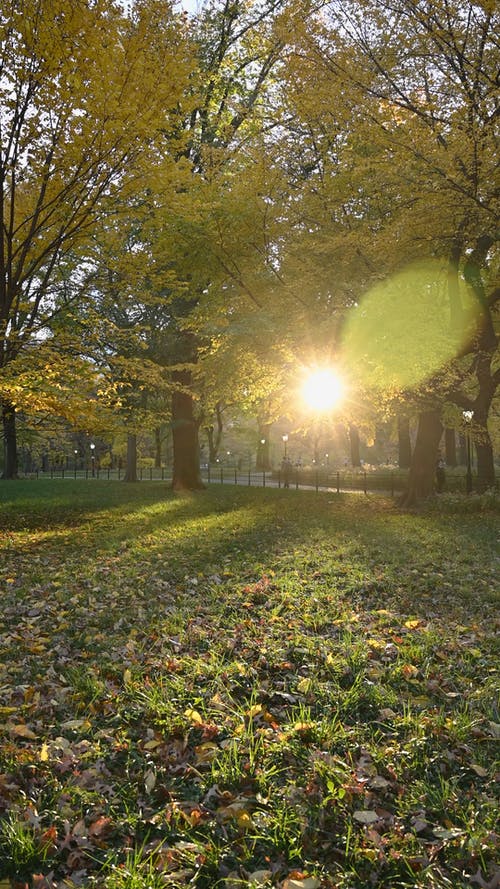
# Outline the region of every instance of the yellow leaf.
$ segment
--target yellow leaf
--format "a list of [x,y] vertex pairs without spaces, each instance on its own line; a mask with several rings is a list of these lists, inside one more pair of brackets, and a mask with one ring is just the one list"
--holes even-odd
[[196,709],[189,708],[184,711],[184,715],[194,724],[199,724],[197,725],[203,724],[203,719],[201,715]]
[[155,739],[152,740],[148,741],[144,744],[144,749],[149,750],[153,750],[162,745],[162,741]]
[[3,717],[7,717],[13,715],[13,714],[18,712],[18,707],[17,707],[4,706],[0,707],[0,715]]
[[243,811],[237,814],[236,819],[238,826],[243,829],[249,829],[253,826],[253,822],[251,817],[249,813],[245,811]]
[[262,705],[258,704],[256,704],[251,706],[249,710],[247,711],[247,715],[251,718],[253,718],[258,715],[262,713]]
[[217,744],[210,742],[206,742],[195,747],[196,758],[196,762],[198,765],[210,762],[215,758],[219,749]]
[[49,757],[48,747],[45,741],[42,745],[39,755],[40,762],[44,762],[48,761]]

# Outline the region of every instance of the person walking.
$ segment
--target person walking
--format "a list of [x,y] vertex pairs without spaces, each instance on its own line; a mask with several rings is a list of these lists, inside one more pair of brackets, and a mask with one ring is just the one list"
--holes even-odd
[[445,469],[446,464],[444,460],[440,457],[439,457],[436,464],[436,487],[437,493],[442,493],[444,490],[446,480]]

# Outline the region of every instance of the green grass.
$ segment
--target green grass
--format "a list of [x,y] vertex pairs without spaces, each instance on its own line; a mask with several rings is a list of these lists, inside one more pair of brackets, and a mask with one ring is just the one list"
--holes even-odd
[[498,518],[494,501],[445,503],[403,514],[384,498],[216,486],[197,495],[176,496],[160,483],[126,486],[123,482],[55,480],[0,483],[0,690],[0,877],[18,877],[44,887],[86,886],[113,889],[261,886],[354,889],[470,887],[472,877],[494,885],[498,798],[496,750],[500,733],[496,639],[498,632]]

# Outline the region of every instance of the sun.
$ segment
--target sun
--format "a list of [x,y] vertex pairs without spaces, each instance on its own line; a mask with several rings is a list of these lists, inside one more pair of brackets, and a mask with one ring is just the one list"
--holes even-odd
[[332,370],[327,368],[323,369],[317,369],[310,371],[304,380],[301,389],[302,398],[309,409],[319,412],[326,412],[331,410],[337,406],[341,401],[345,392],[345,384],[339,375]]

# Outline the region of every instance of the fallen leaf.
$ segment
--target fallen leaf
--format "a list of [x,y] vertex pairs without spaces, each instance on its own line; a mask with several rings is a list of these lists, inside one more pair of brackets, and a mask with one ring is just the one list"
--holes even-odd
[[269,870],[261,869],[253,872],[248,875],[248,882],[250,886],[254,886],[256,887],[265,885],[266,882],[270,880],[272,876],[272,872]]
[[219,750],[218,745],[211,742],[206,742],[195,747],[196,761],[197,765],[208,763],[214,760]]
[[445,828],[437,827],[432,830],[434,836],[439,839],[446,840],[450,839],[454,839],[460,836],[464,835],[465,831],[458,828],[451,828],[449,829]]
[[87,828],[85,823],[85,819],[80,819],[73,827],[71,832],[72,836],[83,837],[87,835]]
[[482,876],[480,867],[476,872],[470,879],[470,883],[476,883],[483,889],[500,889],[500,869],[497,869],[490,880],[486,881]]
[[319,889],[320,885],[320,881],[314,877],[306,877],[302,879],[289,878],[284,881],[282,885],[282,889]]
[[384,708],[379,711],[378,718],[384,720],[392,719],[396,717],[397,715],[395,711],[393,709],[389,708]]
[[189,708],[184,711],[184,716],[190,720],[194,724],[199,724],[197,725],[203,724],[203,719],[200,713],[196,710],[192,708]]
[[95,821],[91,824],[88,831],[88,835],[95,838],[100,838],[110,832],[112,823],[110,818],[105,816],[101,816]]
[[149,751],[153,750],[162,745],[162,741],[157,739],[153,739],[144,743],[144,749]]
[[370,779],[369,784],[370,789],[377,789],[382,790],[390,786],[390,782],[382,776],[376,775]]
[[83,727],[87,728],[91,726],[87,719],[71,719],[61,723],[61,728],[68,730],[77,730]]
[[144,782],[145,788],[147,793],[150,794],[154,788],[156,784],[156,773],[152,770],[148,770],[144,777]]
[[428,822],[426,820],[423,816],[416,816],[412,821],[412,825],[416,833],[422,832],[422,831],[426,830],[428,826]]
[[374,811],[370,810],[359,810],[354,812],[353,817],[357,822],[364,824],[371,824],[379,820],[379,816]]
[[488,726],[489,724],[489,728],[491,735],[495,738],[500,739],[500,724],[492,721],[489,721]]
[[31,740],[36,740],[37,736],[28,726],[24,724],[18,725],[9,725],[9,732],[17,737],[25,738]]

